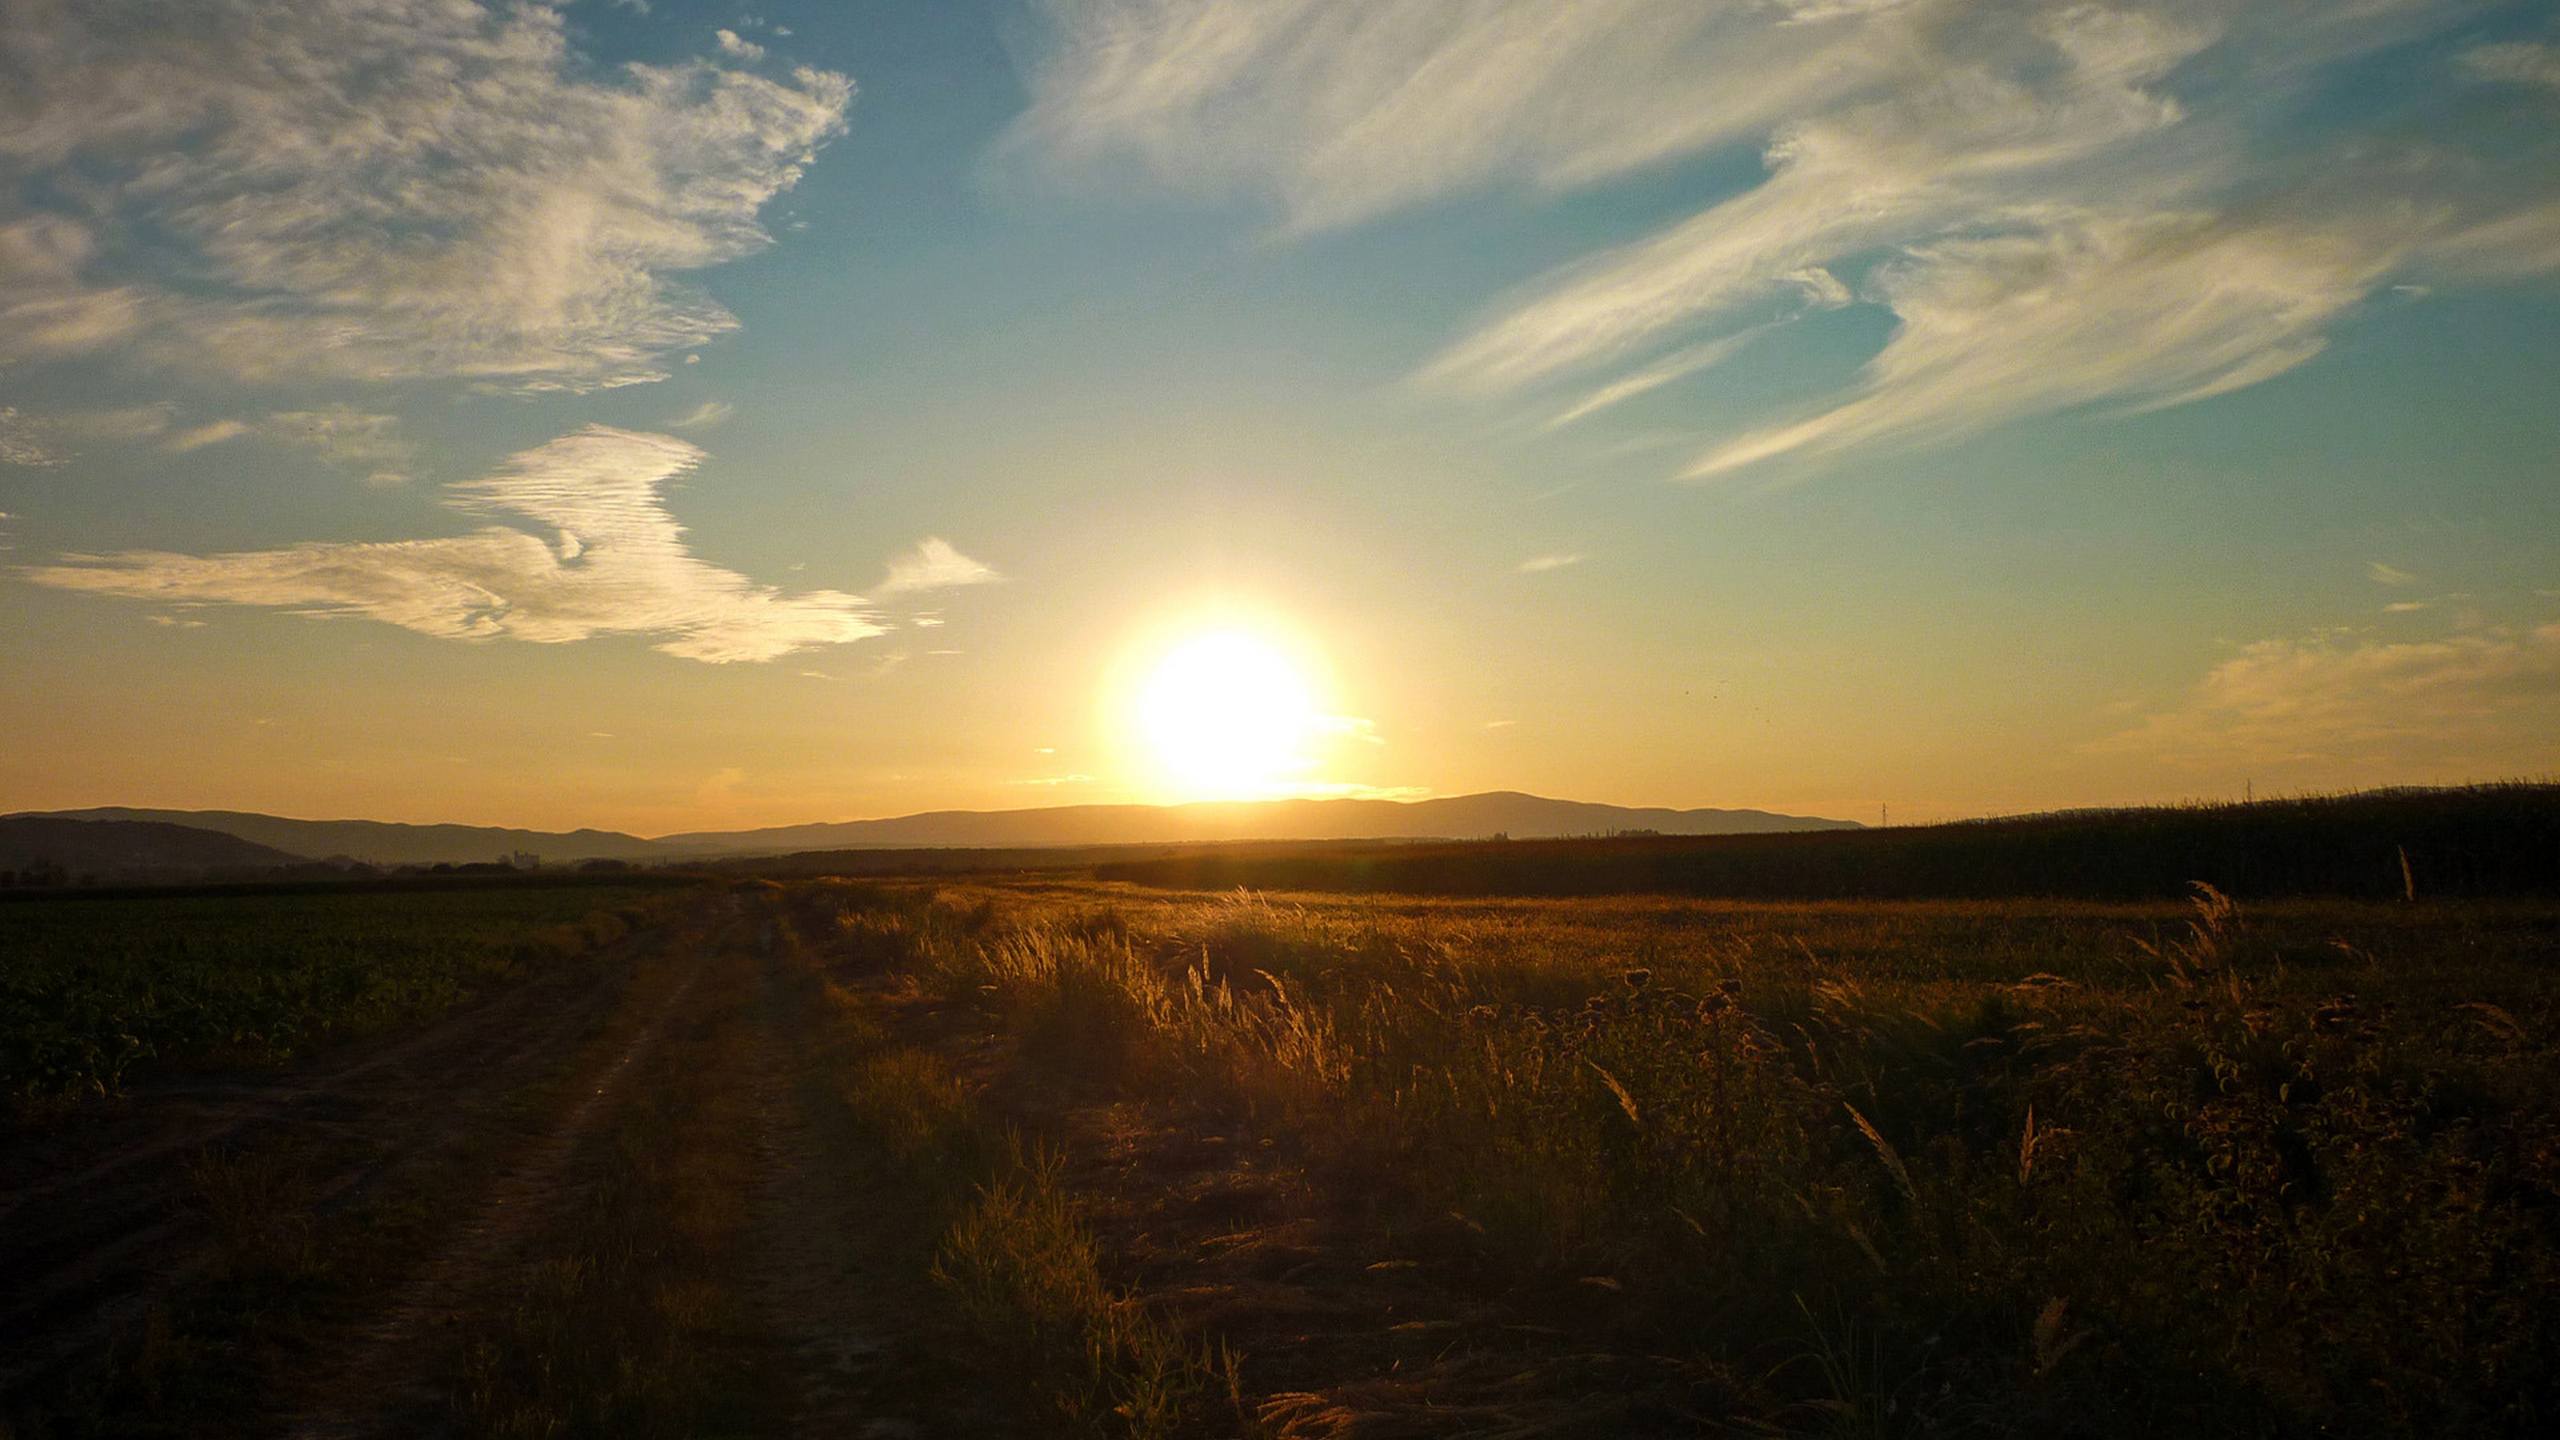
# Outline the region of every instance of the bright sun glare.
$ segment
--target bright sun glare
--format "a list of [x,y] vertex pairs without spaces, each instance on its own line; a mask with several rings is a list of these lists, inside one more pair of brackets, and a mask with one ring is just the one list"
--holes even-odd
[[1188,799],[1249,798],[1279,793],[1314,762],[1310,753],[1321,719],[1312,691],[1298,665],[1278,646],[1245,630],[1217,630],[1184,639],[1162,655],[1137,696],[1136,723],[1166,786]]

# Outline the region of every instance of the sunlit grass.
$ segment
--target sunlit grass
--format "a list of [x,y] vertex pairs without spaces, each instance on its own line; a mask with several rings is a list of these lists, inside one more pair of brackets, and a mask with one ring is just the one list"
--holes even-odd
[[[2190,911],[2050,905],[1706,906],[1624,901],[1560,905],[1147,897],[1062,890],[1047,898],[902,903],[894,963],[948,1000],[983,1009],[1038,1072],[1087,1092],[1218,1106],[1292,1138],[1324,1175],[1406,1232],[1450,1234],[1482,1274],[1527,1295],[1549,1285],[1606,1285],[1610,1341],[1748,1380],[1764,1415],[1795,1426],[2028,1433],[2494,1426],[2542,1412],[2556,1394],[2548,1287],[2560,1280],[2560,1249],[2543,1218],[2560,1195],[2547,924],[2523,911],[2424,921],[2381,907],[2239,907],[2208,891]],[[1012,1188],[987,1201],[1029,1227],[1036,1190]]]

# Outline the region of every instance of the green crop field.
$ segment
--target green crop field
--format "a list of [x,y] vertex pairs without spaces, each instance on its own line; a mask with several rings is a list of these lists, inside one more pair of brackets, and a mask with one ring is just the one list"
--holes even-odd
[[439,1013],[488,984],[576,953],[620,932],[624,913],[659,893],[648,888],[586,885],[403,890],[209,891],[189,895],[32,898],[0,905],[0,1092],[23,1099],[110,1090],[152,1063],[270,1064],[294,1057],[322,1040],[364,1034]]

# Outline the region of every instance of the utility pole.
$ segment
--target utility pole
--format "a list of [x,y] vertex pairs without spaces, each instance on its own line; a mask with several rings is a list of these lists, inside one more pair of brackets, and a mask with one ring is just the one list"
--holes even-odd
[[1880,804],[1880,819],[1879,828],[1889,828],[1890,823],[1889,814],[1889,804]]

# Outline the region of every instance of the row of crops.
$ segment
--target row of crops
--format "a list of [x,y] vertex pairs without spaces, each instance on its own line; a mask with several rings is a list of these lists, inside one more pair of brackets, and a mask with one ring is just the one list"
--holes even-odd
[[614,940],[666,892],[659,887],[581,886],[77,897],[0,904],[0,1093],[21,1099],[112,1091],[144,1069],[166,1064],[269,1065],[291,1059],[324,1041],[385,1030],[442,1012],[481,990],[576,958]]

